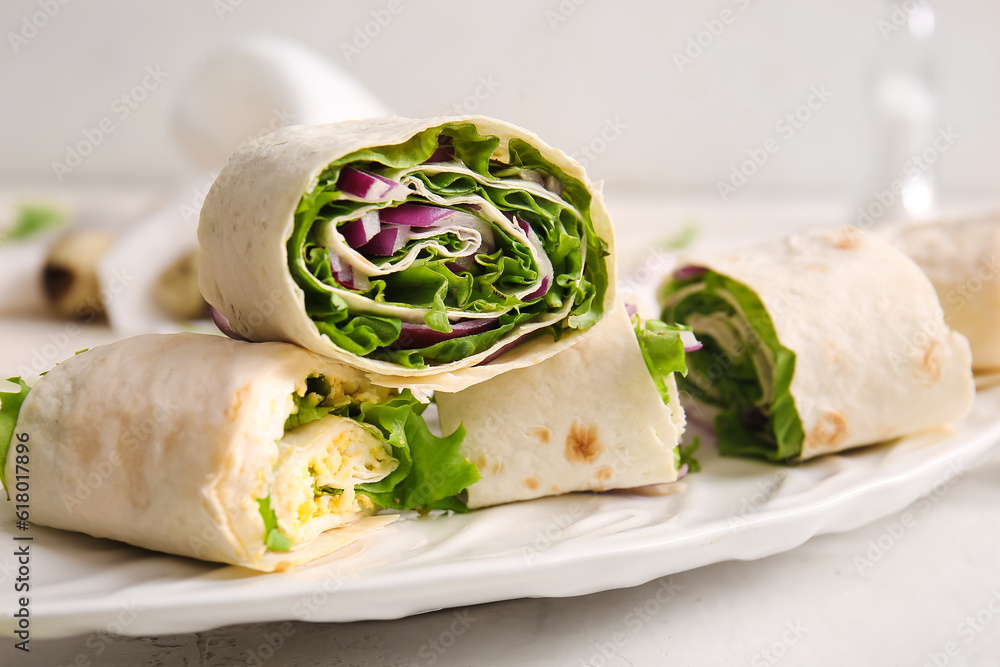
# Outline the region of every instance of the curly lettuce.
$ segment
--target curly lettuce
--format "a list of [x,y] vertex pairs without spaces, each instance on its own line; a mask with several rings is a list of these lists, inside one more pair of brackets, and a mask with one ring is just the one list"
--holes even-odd
[[804,432],[790,388],[795,366],[795,354],[780,343],[767,310],[754,292],[742,283],[710,270],[692,272],[687,278],[671,280],[665,287],[661,296],[663,320],[691,326],[703,347],[688,356],[691,372],[680,382],[682,389],[701,402],[719,409],[714,423],[722,455],[755,457],[775,461],[794,459],[801,454]]
[[[388,476],[376,482],[361,484],[355,487],[355,492],[368,496],[377,508],[401,510],[424,510],[437,509],[465,512],[467,507],[461,496],[463,491],[481,477],[475,465],[461,455],[460,446],[465,436],[465,429],[460,427],[450,435],[439,437],[431,433],[422,415],[427,406],[421,403],[407,390],[381,403],[358,402],[350,397],[330,398],[331,385],[323,376],[308,377],[304,394],[292,393],[294,408],[284,425],[286,431],[331,415],[352,419],[366,426],[369,432],[390,445],[398,465]],[[265,541],[270,551],[285,551],[291,549],[293,542],[279,529],[269,496],[258,501],[265,526]],[[319,488],[316,493],[340,494],[343,489]]]
[[[565,317],[545,328],[557,339],[565,329],[587,329],[601,319],[608,278],[603,258],[609,253],[605,242],[597,237],[590,217],[591,195],[583,184],[546,160],[537,149],[516,138],[510,141],[508,164],[491,159],[500,139],[479,134],[474,124],[450,123],[423,131],[402,144],[362,149],[329,164],[299,203],[287,249],[290,274],[305,294],[305,308],[318,330],[346,352],[416,368],[452,362],[486,351],[512,330],[545,314],[565,311]],[[326,225],[342,227],[366,212],[399,205],[401,201],[359,201],[338,190],[338,177],[346,166],[393,180],[403,173],[419,180],[428,191],[447,200],[474,195],[488,202],[513,220],[515,215],[535,232],[554,274],[545,293],[523,298],[512,293],[538,282],[541,269],[528,247],[494,222],[488,220],[496,245],[494,251],[479,253],[465,266],[426,247],[409,266],[387,274],[373,276],[355,288],[337,281],[324,235]],[[498,313],[494,328],[415,349],[402,349],[402,319],[386,312],[383,306],[425,309],[424,323],[433,330],[451,333],[449,314]],[[555,202],[516,184],[547,179],[560,194]],[[444,145],[450,152],[448,164],[461,172],[422,168]],[[343,295],[349,291],[364,297],[371,304],[361,309],[349,306]],[[409,242],[389,258],[368,258],[383,264],[405,257],[414,244]],[[437,206],[476,215],[476,206],[457,202]],[[429,203],[424,197],[411,190],[405,203]],[[439,241],[447,247],[458,239],[442,237]]]

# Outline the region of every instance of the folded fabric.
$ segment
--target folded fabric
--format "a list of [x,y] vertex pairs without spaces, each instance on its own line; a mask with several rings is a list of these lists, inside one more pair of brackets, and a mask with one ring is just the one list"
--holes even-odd
[[705,347],[689,356],[690,374],[682,380],[682,391],[717,413],[713,420],[722,454],[758,456],[773,460],[802,459],[890,439],[964,417],[971,409],[974,393],[968,341],[946,326],[934,288],[915,264],[885,240],[856,228],[807,232],[728,254],[691,258],[683,262],[662,290],[663,320],[689,325]]
[[532,365],[569,347],[597,323],[614,299],[612,226],[599,193],[576,162],[527,131],[493,119],[475,116],[416,120],[388,117],[326,125],[283,128],[239,150],[220,174],[204,202],[199,228],[201,288],[223,330],[238,338],[288,341],[364,370],[378,385],[456,391],[511,369]]
[[460,451],[477,466],[483,478],[468,489],[468,505],[476,507],[577,491],[627,488],[674,482],[682,465],[678,444],[686,423],[673,374],[686,372],[684,333],[657,320],[640,324],[637,316],[631,321],[623,305],[618,304],[596,328],[594,334],[569,349],[534,366],[516,370],[456,393],[435,393],[441,424],[445,432],[463,423],[468,432]]
[[374,516],[379,509],[465,508],[456,496],[479,476],[458,451],[462,430],[442,439],[431,434],[421,416],[424,406],[408,393],[400,395],[370,383],[360,371],[284,343],[252,344],[201,334],[150,335],[128,339],[83,352],[53,368],[30,389],[21,381],[19,391],[0,395],[0,476],[20,518],[39,524],[119,540],[144,548],[271,571],[318,558],[395,520],[396,515]]

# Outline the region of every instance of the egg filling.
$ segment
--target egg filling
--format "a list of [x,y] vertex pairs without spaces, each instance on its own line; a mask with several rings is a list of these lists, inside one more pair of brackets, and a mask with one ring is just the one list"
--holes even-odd
[[356,485],[380,481],[388,476],[398,465],[390,445],[354,419],[331,414],[288,430],[279,442],[280,452],[270,496],[270,504],[280,529],[296,546],[306,543],[325,531],[354,521],[378,510],[367,495],[355,491]]

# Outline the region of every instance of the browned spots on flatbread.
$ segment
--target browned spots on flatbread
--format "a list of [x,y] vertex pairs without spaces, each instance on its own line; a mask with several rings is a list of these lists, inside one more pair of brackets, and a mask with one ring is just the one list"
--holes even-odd
[[847,419],[840,411],[830,411],[821,416],[815,425],[807,435],[804,449],[819,449],[825,451],[831,451],[846,440],[849,433]]
[[938,357],[938,350],[939,346],[936,341],[932,341],[926,349],[919,363],[917,370],[917,374],[921,377],[927,378],[935,382],[939,380],[942,372],[940,363]]
[[534,427],[528,430],[527,434],[536,439],[543,444],[548,444],[551,439],[551,433],[550,429],[544,426],[537,426],[539,427]]
[[497,475],[503,470],[503,460],[498,460],[491,465],[489,469],[492,475]]
[[854,228],[849,228],[840,231],[837,235],[833,242],[833,247],[844,250],[855,250],[860,248],[862,244],[862,230]]
[[819,263],[811,263],[804,266],[805,270],[821,273],[829,273],[829,266]]
[[534,477],[529,477],[524,480],[524,484],[528,489],[533,491],[539,489],[540,483],[538,479]]
[[591,463],[600,455],[604,448],[603,444],[599,442],[597,434],[597,424],[584,427],[574,420],[566,440],[565,456],[570,462],[579,463]]
[[554,485],[550,485],[550,492],[554,494],[558,494],[562,492],[561,491],[558,486]]
[[606,482],[610,480],[613,476],[614,472],[612,468],[607,465],[596,472],[596,478],[601,482]]

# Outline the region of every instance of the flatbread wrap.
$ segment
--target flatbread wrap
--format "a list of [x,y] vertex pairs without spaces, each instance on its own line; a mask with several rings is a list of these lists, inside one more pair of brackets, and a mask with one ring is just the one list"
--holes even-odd
[[1000,214],[990,216],[937,220],[925,222],[887,225],[878,230],[882,234],[914,260],[927,275],[937,291],[947,324],[967,337],[970,343],[974,370],[978,373],[1000,373]]
[[512,369],[532,365],[574,344],[591,329],[614,299],[613,230],[599,190],[575,161],[526,130],[487,117],[473,116],[415,120],[387,117],[325,125],[286,127],[238,150],[212,187],[202,209],[199,227],[201,289],[224,331],[247,340],[285,340],[362,369],[379,385],[454,392]]
[[690,326],[705,347],[689,356],[690,373],[681,382],[682,392],[712,411],[721,454],[760,457],[777,461],[802,459],[884,441],[964,417],[972,407],[974,392],[968,341],[946,325],[933,285],[913,262],[885,240],[856,228],[805,232],[731,253],[687,258],[660,293],[664,320]]
[[397,515],[375,515],[380,509],[463,508],[456,494],[478,478],[475,467],[458,453],[461,430],[442,439],[431,434],[421,416],[424,406],[408,393],[399,394],[369,382],[362,372],[285,343],[250,344],[204,333],[138,336],[83,352],[56,366],[30,388],[19,380],[19,390],[0,394],[0,460],[5,488],[20,518],[39,524],[113,539],[155,550],[267,571],[282,569],[320,557],[393,521]]
[[686,423],[674,375],[685,372],[685,341],[691,350],[698,345],[691,334],[655,321],[640,323],[637,315],[630,319],[622,303],[611,309],[592,335],[571,348],[532,367],[516,370],[456,393],[435,393],[442,428],[447,431],[463,423],[468,433],[460,451],[477,466],[483,478],[468,488],[469,508],[578,491],[621,489],[669,483],[677,479],[679,469],[686,468],[678,446]]

